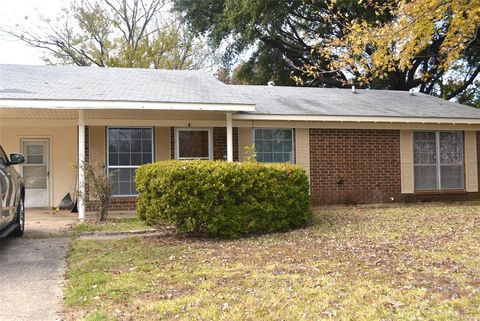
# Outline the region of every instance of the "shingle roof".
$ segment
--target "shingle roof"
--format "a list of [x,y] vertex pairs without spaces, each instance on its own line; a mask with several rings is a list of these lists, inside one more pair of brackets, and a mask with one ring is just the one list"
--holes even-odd
[[110,68],[66,66],[0,65],[0,99],[58,100],[117,101],[160,102],[222,104],[253,104],[232,88],[228,87],[214,77],[200,71]]
[[351,89],[320,88],[265,86],[235,86],[239,92],[248,99],[254,100],[256,104],[255,114],[272,115],[300,115],[323,116],[345,116],[390,117],[437,118],[467,118],[480,119],[480,109],[471,107],[448,101],[428,95],[419,93],[412,95],[404,91],[380,90],[356,90],[357,94],[353,93]]
[[256,105],[256,112],[246,112],[261,115],[344,116],[375,117],[447,118],[480,119],[480,110],[419,93],[413,96],[403,91],[375,90],[358,90],[356,95],[349,89],[306,88],[298,87],[225,85],[209,74],[199,71],[185,71],[167,70],[57,66],[0,65],[0,100],[68,100],[93,101],[150,102],[202,103],[207,104],[235,104]]

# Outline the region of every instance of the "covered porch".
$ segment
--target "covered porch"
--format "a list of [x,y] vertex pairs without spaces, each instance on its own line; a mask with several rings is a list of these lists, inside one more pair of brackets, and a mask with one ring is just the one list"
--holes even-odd
[[[196,106],[190,106],[171,104],[142,104],[142,106],[126,105],[119,106],[114,103],[78,107],[81,103],[70,106],[66,103],[54,102],[46,106],[37,101],[0,108],[0,142],[7,153],[20,152],[26,155],[26,163],[17,169],[25,177],[27,205],[32,208],[55,208],[66,194],[85,196],[86,189],[84,171],[81,165],[88,162],[107,165],[108,170],[117,171],[114,181],[115,187],[113,207],[120,210],[131,210],[135,203],[136,193],[133,181],[135,169],[142,164],[157,161],[173,159],[205,159],[233,161],[243,158],[243,149],[240,145],[237,125],[233,120],[233,113],[255,110],[253,105],[212,105],[190,104]],[[83,221],[90,201],[78,196],[78,218]],[[251,146],[251,139],[246,141]]]

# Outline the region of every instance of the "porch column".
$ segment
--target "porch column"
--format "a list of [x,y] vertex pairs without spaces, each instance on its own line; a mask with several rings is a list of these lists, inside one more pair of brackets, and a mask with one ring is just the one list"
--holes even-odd
[[232,113],[226,113],[227,131],[227,161],[232,162],[233,160],[233,136],[232,117]]
[[85,198],[84,200],[86,190],[85,187],[85,167],[85,132],[84,111],[79,109],[78,128],[78,192],[77,202],[78,212],[78,218],[81,222],[85,220]]

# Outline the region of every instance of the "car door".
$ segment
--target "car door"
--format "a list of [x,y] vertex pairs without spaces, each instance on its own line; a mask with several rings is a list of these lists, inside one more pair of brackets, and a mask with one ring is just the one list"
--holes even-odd
[[12,221],[14,217],[15,209],[15,192],[16,188],[15,183],[12,176],[12,169],[8,167],[9,160],[2,148],[0,146],[0,188],[1,206],[0,229],[1,229],[8,225]]

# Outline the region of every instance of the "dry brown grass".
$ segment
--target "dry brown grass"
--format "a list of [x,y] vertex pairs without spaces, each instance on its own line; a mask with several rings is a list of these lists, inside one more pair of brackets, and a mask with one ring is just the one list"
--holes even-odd
[[307,228],[285,233],[231,241],[197,240],[181,237],[138,239],[114,241],[74,241],[69,256],[68,284],[66,294],[66,309],[70,319],[105,320],[317,320],[323,319],[348,320],[480,320],[480,206],[419,206],[369,209],[352,208],[318,209],[313,224]]

